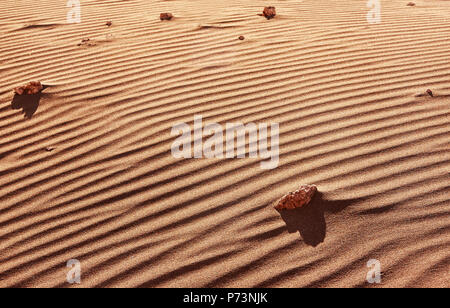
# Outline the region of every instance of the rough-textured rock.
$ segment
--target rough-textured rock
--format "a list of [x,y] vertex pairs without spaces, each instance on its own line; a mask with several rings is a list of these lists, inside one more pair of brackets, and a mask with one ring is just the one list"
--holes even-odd
[[426,92],[430,97],[434,97],[433,91],[430,89],[429,88]]
[[172,15],[174,14],[168,13],[161,13],[160,16],[161,21],[167,20],[168,21],[172,20],[174,16]]
[[111,21],[107,21],[106,24],[106,26],[111,27],[112,26],[112,22]]
[[263,16],[270,20],[271,19],[275,18],[276,14],[276,8],[271,6],[269,7],[265,7],[263,12]]
[[291,210],[304,207],[309,204],[317,191],[317,187],[313,185],[302,185],[299,189],[284,196],[283,196],[275,207],[275,209],[280,210]]
[[14,91],[16,95],[33,95],[38,93],[42,91],[43,90],[43,86],[40,81],[34,82],[34,81],[27,84],[27,85],[15,88]]

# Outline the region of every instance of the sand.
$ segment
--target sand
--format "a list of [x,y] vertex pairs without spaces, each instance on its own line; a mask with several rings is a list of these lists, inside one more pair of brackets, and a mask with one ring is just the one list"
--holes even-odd
[[[418,1],[410,8],[404,0],[382,1],[382,23],[368,24],[366,0],[245,1],[181,0],[82,1],[82,23],[67,25],[65,0],[1,0],[0,5],[0,287],[450,287],[450,39],[450,1]],[[280,159],[278,168],[267,170],[260,168],[261,159],[175,159],[171,153],[171,128],[182,121],[191,125],[195,115],[202,115],[204,122],[280,123]],[[320,192],[309,206],[296,212],[278,213],[273,207],[275,201],[302,184],[316,184]],[[25,106],[25,118],[18,109],[12,109],[13,89],[36,79],[48,86],[39,98]],[[67,260],[81,261],[82,284],[67,284]],[[366,279],[370,259],[381,262],[382,284],[369,284]],[[266,5],[276,5],[278,16],[270,21],[258,15]],[[172,21],[160,22],[159,14],[170,11],[175,17]],[[435,96],[422,95],[430,88]]]

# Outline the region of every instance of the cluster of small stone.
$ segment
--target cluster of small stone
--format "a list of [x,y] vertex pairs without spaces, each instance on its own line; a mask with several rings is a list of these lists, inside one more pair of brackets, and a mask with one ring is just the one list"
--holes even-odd
[[[265,7],[261,16],[263,16],[269,20],[275,18],[276,16],[276,8],[272,6],[268,6],[270,7]],[[171,13],[161,13],[160,16],[161,21],[169,21],[173,19],[174,17],[175,16]],[[239,36],[239,40],[243,41],[246,38],[243,36]],[[106,24],[109,26],[113,25],[112,24],[111,22],[110,24]]]
[[89,38],[85,38],[78,44],[76,45],[81,46],[96,46],[96,44],[93,40],[92,42]]

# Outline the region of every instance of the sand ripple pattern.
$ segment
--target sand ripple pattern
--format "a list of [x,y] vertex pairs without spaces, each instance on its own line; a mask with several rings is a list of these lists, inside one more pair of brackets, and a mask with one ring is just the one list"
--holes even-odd
[[[366,17],[366,0],[271,1],[280,15],[271,22],[257,16],[268,1],[231,1],[82,0],[82,24],[66,24],[67,8],[62,0],[1,0],[0,11],[0,286],[38,287],[70,287],[65,281],[67,260],[75,258],[82,262],[82,287],[370,287],[365,281],[368,259],[381,260],[384,287],[422,286],[449,287],[450,249],[450,9],[449,1],[416,1],[417,7],[407,7],[404,0],[383,1],[383,23],[369,26]],[[171,127],[178,122],[192,123],[195,114],[203,115],[204,122],[280,122],[280,166],[274,170],[262,170],[257,159],[175,159],[171,156]],[[273,201],[304,183],[315,183],[323,194],[313,208],[294,218],[283,219],[272,207]],[[31,120],[24,119],[18,110],[11,110],[12,88],[32,80],[39,80],[50,85]],[[171,22],[159,22],[159,12],[172,12],[177,18]],[[90,38],[93,46],[76,46],[84,38]],[[431,88],[436,97],[416,96]],[[106,20],[113,20],[113,27],[105,27]]]

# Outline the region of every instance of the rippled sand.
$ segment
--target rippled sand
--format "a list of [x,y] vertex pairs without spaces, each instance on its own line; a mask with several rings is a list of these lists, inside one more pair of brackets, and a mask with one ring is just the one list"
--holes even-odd
[[[416,7],[408,7],[405,0],[382,1],[382,22],[371,26],[366,19],[366,0],[233,1],[82,0],[82,23],[66,24],[67,7],[62,0],[1,0],[0,5],[0,286],[68,287],[66,261],[77,258],[83,266],[81,287],[370,287],[366,280],[368,260],[379,259],[382,267],[382,287],[449,287],[450,241],[450,1],[416,1]],[[171,154],[171,126],[181,122],[192,124],[195,115],[202,115],[204,122],[280,123],[280,167],[269,171],[260,168],[260,159],[175,159]],[[308,208],[282,215],[273,209],[273,202],[304,183],[316,184],[321,192]],[[11,109],[12,88],[37,79],[49,86],[40,99],[14,107],[25,109],[26,119],[18,109]],[[276,5],[279,16],[269,21],[258,15],[266,5]],[[176,18],[168,23],[159,21],[160,12],[172,12]],[[435,96],[420,95],[431,88]]]

